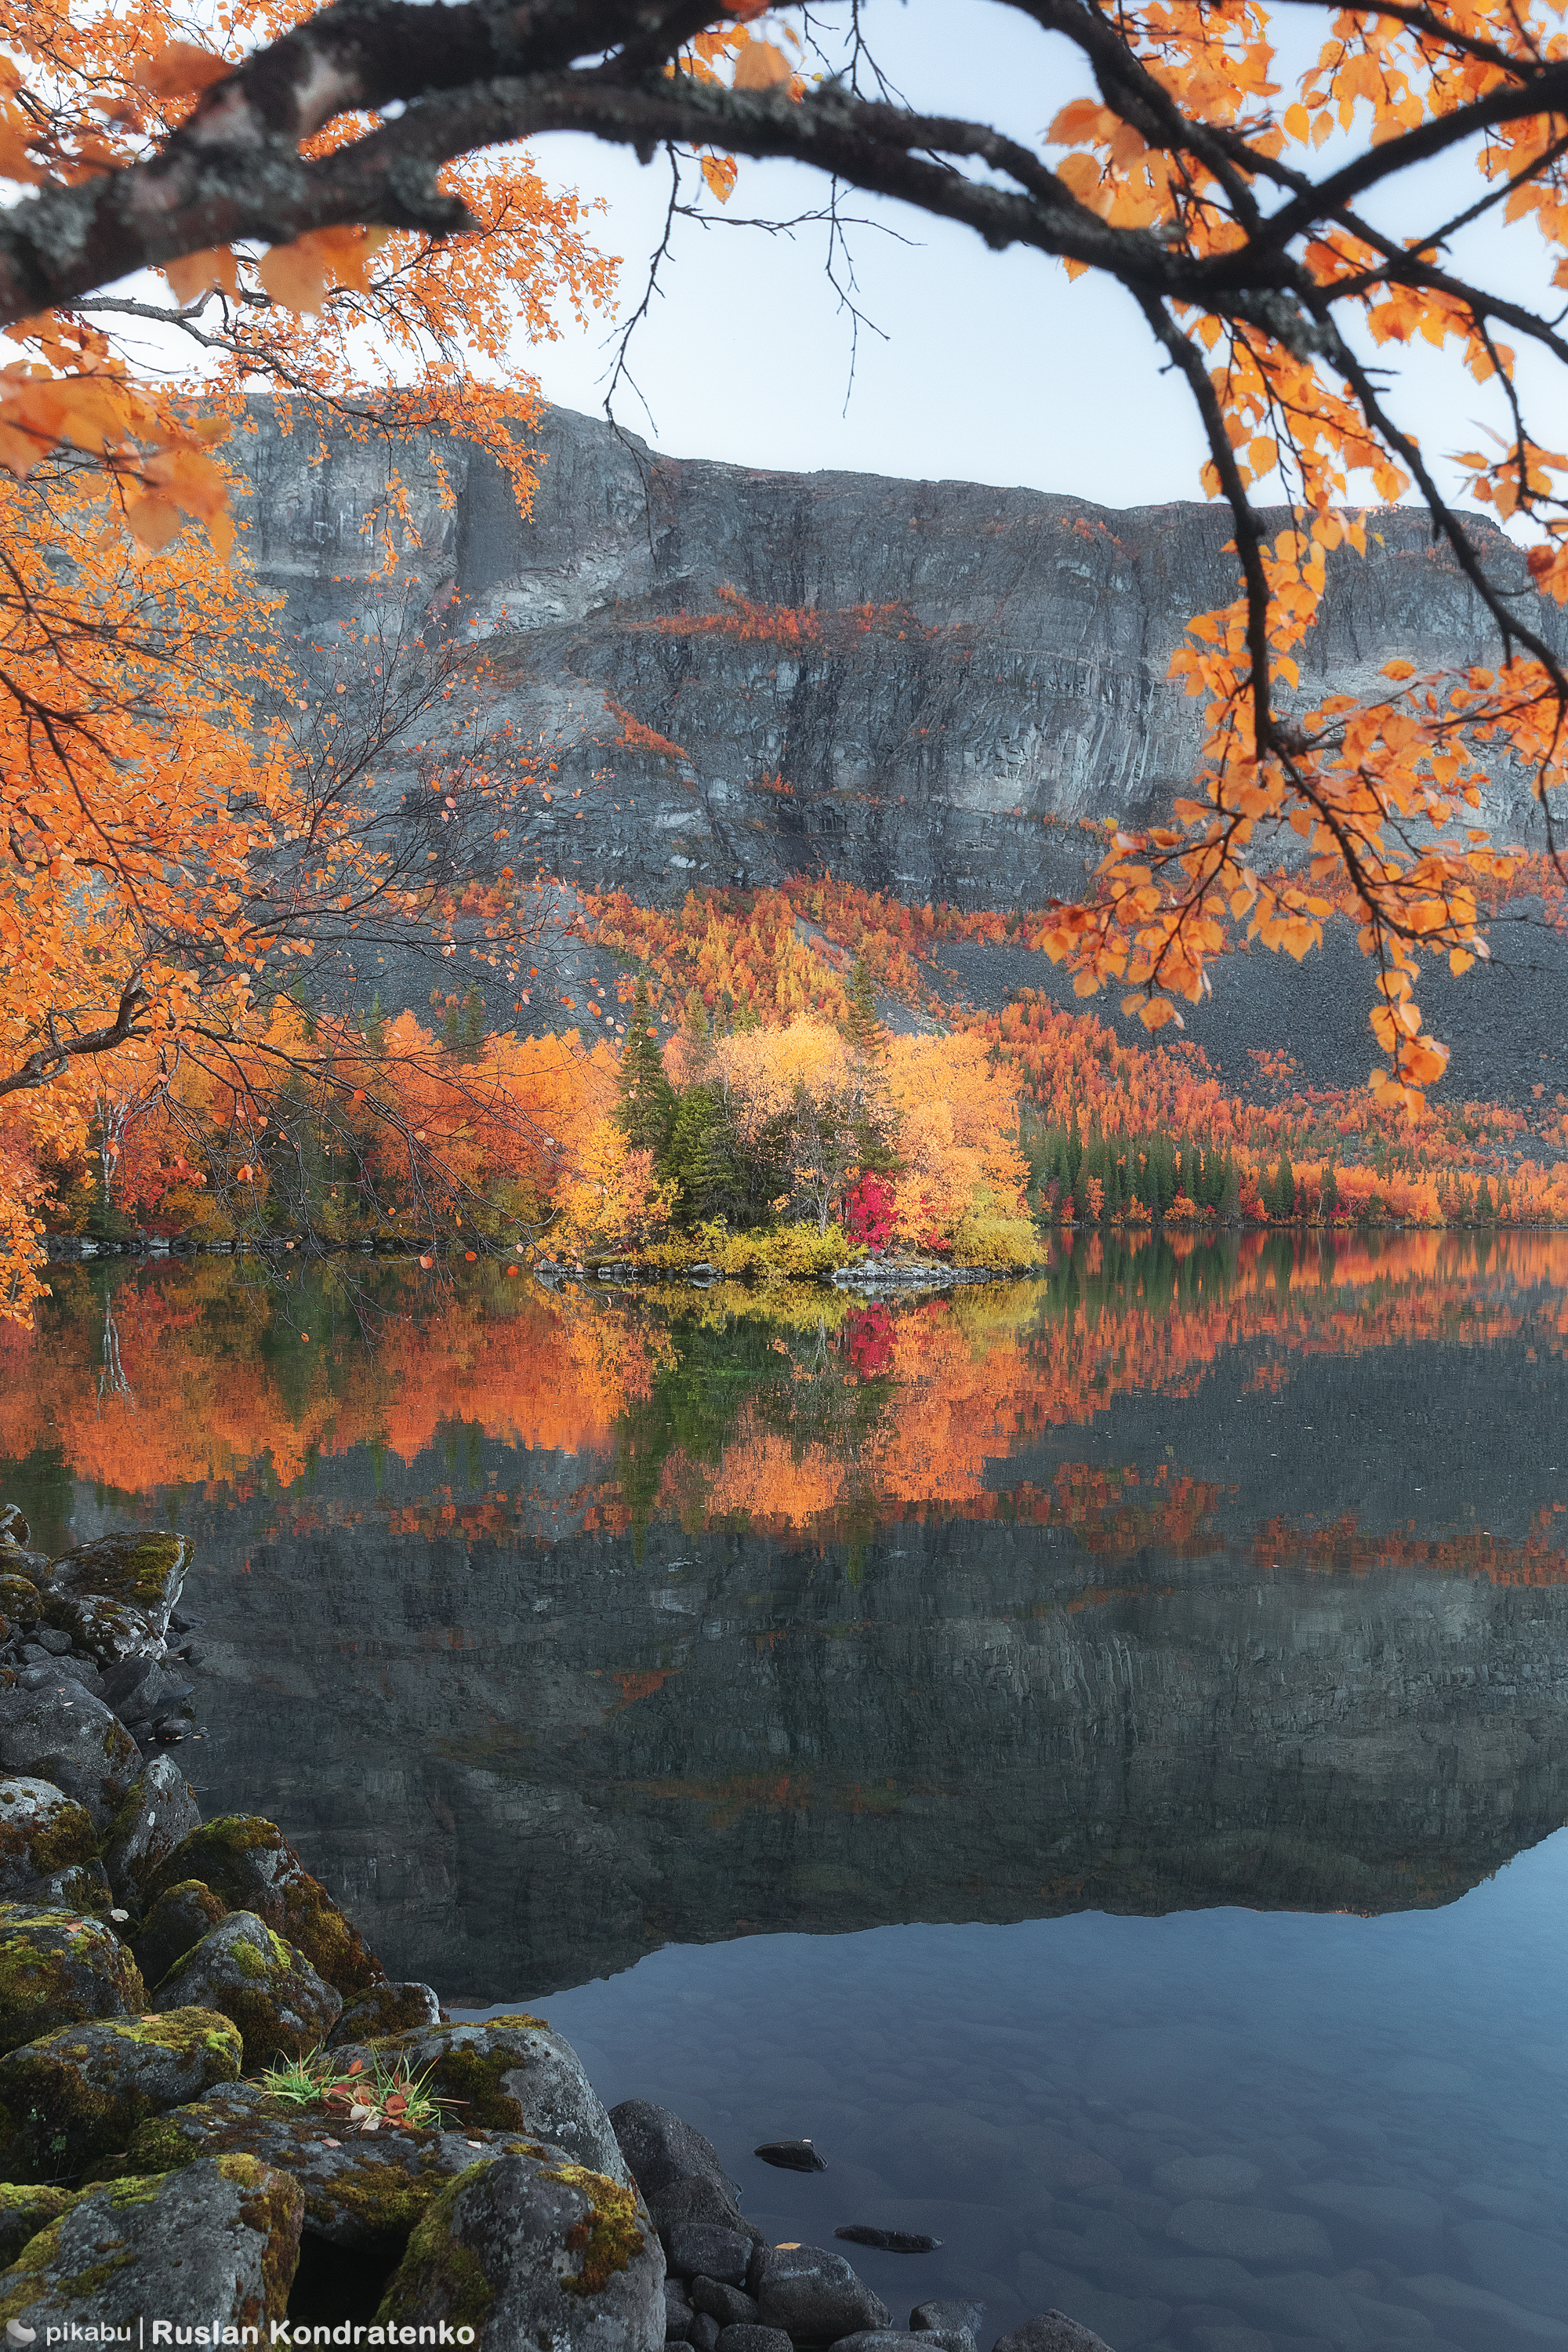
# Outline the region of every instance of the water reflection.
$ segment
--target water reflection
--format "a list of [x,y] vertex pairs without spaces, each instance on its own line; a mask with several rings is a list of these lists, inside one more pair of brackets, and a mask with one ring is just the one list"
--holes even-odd
[[[1568,2182],[1558,2125],[1568,2053],[1557,1996],[1568,1820],[1568,1459],[1560,1433],[1568,1238],[1405,1234],[1369,1244],[1077,1244],[1038,1282],[890,1309],[822,1294],[554,1295],[479,1274],[455,1297],[391,1274],[356,1298],[319,1266],[269,1290],[224,1265],[61,1272],[38,1334],[0,1340],[0,1479],[55,1549],[133,1517],[176,1522],[196,1537],[207,1737],[184,1749],[207,1811],[255,1808],[280,1818],[391,1966],[472,2005],[545,1997],[610,2096],[654,2095],[709,2130],[776,2236],[820,2238],[842,2221],[931,2230],[945,2245],[929,2263],[856,2257],[897,2310],[931,2293],[983,2294],[990,2335],[1053,2302],[1097,2326],[1119,2352],[1568,2350]],[[826,2176],[769,2175],[746,2154],[760,2137],[805,2130],[831,2148]]]
[[6,1340],[0,1478],[57,1544],[140,1516],[175,1520],[196,1537],[206,1667],[203,1801],[281,1817],[392,1964],[468,2000],[513,1999],[621,1968],[668,1939],[1234,1904],[1376,1912],[1446,1903],[1568,1818],[1568,1565],[1555,1459],[1568,1241],[1415,1234],[1318,1250],[1286,1241],[1068,1250],[1042,1283],[971,1290],[895,1311],[820,1293],[558,1296],[485,1276],[455,1297],[388,1276],[371,1321],[320,1267],[271,1292],[215,1262],[149,1272],[64,1271],[39,1334]]

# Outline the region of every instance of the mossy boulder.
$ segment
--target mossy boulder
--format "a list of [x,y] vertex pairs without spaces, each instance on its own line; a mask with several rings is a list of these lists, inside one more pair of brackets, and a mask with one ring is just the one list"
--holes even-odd
[[0,2183],[0,2269],[10,2267],[31,2239],[56,2221],[73,2200],[74,2192],[55,2185]]
[[484,2342],[503,2345],[570,2345],[574,2352],[657,2352],[665,2338],[664,2257],[646,2207],[636,2190],[584,2168],[518,2153],[476,2163],[442,2191],[417,2225],[376,2315],[381,2325],[471,2325]]
[[105,1925],[77,1911],[0,1904],[0,2052],[12,2050],[64,2027],[92,2019],[110,2019],[142,2014],[148,2006],[143,1980],[131,1954]]
[[185,1954],[227,1915],[228,1906],[198,1880],[182,1881],[159,1895],[129,1941],[146,1983],[155,1989]]
[[100,1835],[108,1830],[143,1767],[140,1749],[109,1708],[79,1685],[70,1683],[35,1691],[18,1687],[0,1692],[0,1766],[7,1774],[40,1780],[55,1786],[87,1810]]
[[76,2177],[100,2158],[126,2146],[136,2125],[144,2117],[199,2098],[217,2084],[238,2079],[242,2053],[241,2031],[228,2018],[209,2010],[184,2009],[150,2016],[85,2022],[57,2031],[0,2057],[0,2169],[11,2181],[25,2182]]
[[84,2190],[0,2275],[0,2326],[15,2321],[49,2340],[50,2328],[139,2326],[149,2314],[258,2330],[264,2342],[272,2324],[283,2320],[298,2260],[304,2200],[293,2181],[245,2155],[211,2158],[164,2177],[125,2178]]
[[51,1782],[26,1775],[0,1778],[0,1900],[27,1899],[26,1890],[97,1855],[100,1833],[88,1810]]
[[102,1856],[109,1881],[119,1902],[142,1912],[151,1886],[179,1843],[200,1824],[200,1811],[194,1791],[171,1759],[155,1758],[131,1789],[103,1843]]
[[518,2013],[480,2023],[430,2026],[365,2043],[365,2057],[405,2063],[413,2075],[426,2079],[430,2093],[459,2103],[462,2122],[487,2129],[523,2133],[563,2148],[574,2160],[627,2186],[632,2179],[609,2116],[570,2045],[542,2019]]
[[50,1782],[28,1777],[0,1779],[0,1901],[107,1913],[113,1901],[110,1882],[98,1853],[99,1832],[88,1810]]
[[76,1648],[91,1655],[101,1669],[130,1656],[148,1651],[163,1639],[192,1553],[187,1538],[147,1531],[103,1537],[55,1562],[42,1601],[44,1622],[68,1633]]
[[346,1999],[385,1981],[384,1970],[329,1894],[304,1867],[277,1825],[258,1816],[232,1815],[216,1818],[184,1837],[149,1884],[153,1894],[184,1879],[199,1879],[226,1902],[231,1911],[251,1911],[304,1953],[319,1974]]
[[361,2044],[370,2041],[437,2025],[441,2019],[439,1998],[432,1987],[419,1982],[388,1982],[347,2000],[337,2025],[328,2039],[331,2048],[344,2043]]
[[286,2105],[268,2095],[263,2084],[243,2080],[137,2126],[122,2164],[127,2172],[169,2171],[205,2157],[242,2151],[298,2179],[305,2196],[307,2231],[338,2247],[396,2250],[442,2189],[482,2155],[528,2150],[564,2165],[565,2154],[512,2136],[471,2131],[413,2130],[384,2126],[374,2135],[338,2136],[343,2128],[322,2110]]
[[342,2009],[341,1996],[319,1976],[303,1954],[252,1913],[232,1912],[179,1960],[156,1989],[152,2006],[158,2014],[188,2007],[215,2010],[234,2021],[243,2037],[245,2071],[251,2072],[284,2056],[297,2056],[321,2043],[336,2021]]
[[4,1568],[4,1552],[0,1550],[0,1612],[11,1627],[26,1632],[41,1622],[41,1600],[37,1586],[26,1577]]

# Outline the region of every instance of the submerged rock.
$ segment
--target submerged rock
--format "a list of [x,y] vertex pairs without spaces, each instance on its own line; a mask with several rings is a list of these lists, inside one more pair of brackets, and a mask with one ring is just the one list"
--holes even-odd
[[139,2326],[149,2313],[199,2316],[203,2323],[266,2331],[283,2317],[298,2260],[303,2200],[296,2183],[244,2156],[206,2160],[167,2177],[127,2179],[89,2188],[26,2245],[12,2266],[0,2274],[0,2324],[16,2323],[48,2340],[50,2328]]
[[833,2344],[843,2337],[868,2330],[884,2331],[892,2327],[892,2314],[842,2256],[825,2249],[805,2246],[771,2249],[752,2269],[750,2278],[763,2325],[784,2330],[793,2340]]
[[200,1811],[193,1790],[171,1759],[155,1758],[132,1786],[110,1829],[103,1848],[103,1863],[117,1901],[142,1910],[154,1881],[178,1844],[200,1825]]
[[1227,2257],[1242,2263],[1260,2263],[1280,2268],[1295,2263],[1326,2273],[1336,2267],[1332,2247],[1323,2225],[1314,2217],[1197,2199],[1177,2207],[1166,2223],[1167,2236],[1197,2252]]
[[69,1634],[74,1647],[91,1655],[101,1669],[110,1669],[127,1657],[150,1653],[163,1639],[193,1550],[187,1538],[173,1535],[137,1531],[101,1538],[55,1561],[41,1604],[45,1622]]
[[516,2137],[481,2132],[417,2131],[385,2126],[371,2136],[343,2131],[320,2108],[286,2107],[256,2081],[239,2081],[137,2126],[123,2163],[129,2172],[171,2171],[214,2154],[246,2153],[299,2180],[305,2198],[307,2231],[338,2247],[384,2249],[404,2240],[443,2187],[488,2155],[526,2153],[564,2165],[565,2153]]
[[176,1964],[157,1988],[153,2005],[159,2013],[193,2006],[217,2011],[236,2023],[244,2038],[244,2069],[250,2072],[281,2056],[298,2056],[320,2043],[339,2017],[341,1996],[319,1976],[302,1952],[274,1932],[252,1913],[232,1911]]
[[738,2188],[723,2170],[715,2149],[703,2135],[669,2111],[647,2101],[629,2100],[610,2110],[609,2120],[629,2172],[642,2194],[662,2239],[666,2241],[677,2224],[690,2221],[713,2222],[759,2242],[761,2234],[740,2214]]
[[130,1944],[147,1985],[155,1989],[180,1959],[227,1915],[227,1906],[198,1880],[185,1880],[171,1887],[156,1899]]
[[73,2178],[109,2152],[124,2147],[143,2117],[201,2097],[211,2086],[238,2078],[241,2061],[241,2033],[229,2020],[209,2010],[187,2009],[153,2016],[86,2021],[58,2030],[0,2057],[0,2172],[15,2183]]
[[374,1987],[345,2003],[343,2011],[327,2043],[331,2047],[359,2042],[437,2026],[441,2022],[440,2000],[433,1987],[418,1982],[385,1983]]
[[79,1685],[52,1678],[48,1687],[34,1691],[19,1687],[0,1692],[0,1765],[7,1773],[44,1780],[83,1806],[100,1833],[107,1831],[142,1769],[142,1755],[132,1739],[104,1703]]
[[585,2168],[519,2154],[477,2163],[442,2191],[416,2229],[376,2315],[383,2324],[468,2323],[496,2346],[568,2344],[574,2352],[656,2352],[665,2340],[664,2260],[647,2209],[636,2190]]
[[1058,2311],[1052,2310],[1035,2316],[1000,2339],[993,2352],[1111,2352],[1111,2348],[1099,2335]]
[[110,2019],[142,2013],[147,2008],[144,1983],[131,1954],[107,1927],[76,1910],[0,1905],[0,2053],[28,2043],[58,2028],[93,2019]]
[[329,1894],[305,1869],[276,1824],[258,1816],[228,1814],[192,1830],[149,1880],[149,1892],[155,1895],[182,1880],[199,1879],[222,1899],[231,1912],[252,1912],[299,1948],[321,1976],[346,1998],[385,1982],[384,1970]]
[[433,2095],[454,2102],[458,2125],[525,2135],[566,2149],[572,2159],[627,2186],[632,2179],[610,2118],[571,2046],[542,2019],[521,2014],[476,2024],[437,2025],[365,2043],[363,2052],[339,2044],[340,2055],[404,2063]]

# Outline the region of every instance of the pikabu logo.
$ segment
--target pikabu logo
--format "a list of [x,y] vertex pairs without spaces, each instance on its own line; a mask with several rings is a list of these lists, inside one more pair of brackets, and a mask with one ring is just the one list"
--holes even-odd
[[16,2318],[5,2323],[5,2344],[22,2351],[37,2344],[40,2352],[55,2352],[55,2347],[133,2346],[142,2352],[149,2347],[208,2347],[208,2352],[290,2352],[296,2347],[470,2347],[476,2343],[473,2326],[337,2323],[318,2325],[283,2321],[271,2323],[265,2337],[258,2325],[239,2326],[216,2320],[190,2326],[170,2320],[143,2318],[136,2323],[71,2323],[37,2329]]

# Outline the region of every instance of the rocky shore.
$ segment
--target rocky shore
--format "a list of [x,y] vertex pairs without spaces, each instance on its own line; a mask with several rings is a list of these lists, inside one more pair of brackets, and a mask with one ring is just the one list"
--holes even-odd
[[[178,1611],[190,1546],[177,1534],[108,1535],[52,1562],[32,1549],[16,1508],[0,1512],[0,2309],[7,2344],[184,2346],[481,2344],[497,2352],[653,2352],[667,2343],[719,2352],[977,2352],[980,2305],[921,2303],[903,2329],[841,2252],[769,2242],[740,2211],[738,2189],[705,2137],[661,2106],[634,2099],[606,2112],[568,2042],[529,2014],[454,2024],[429,1985],[395,1982],[272,1822],[237,1813],[205,1822],[172,1750],[195,1738],[196,1622]],[[1110,2352],[1099,2336],[1054,2310],[1006,2336],[996,2352]],[[840,2234],[896,2249],[900,2233],[850,2227]],[[813,2164],[808,2144],[773,2160]]]

